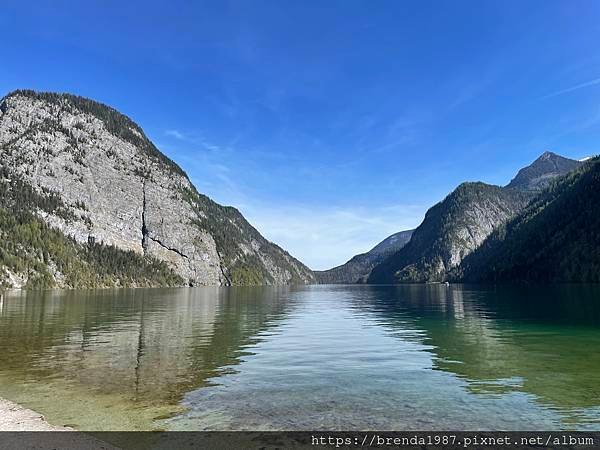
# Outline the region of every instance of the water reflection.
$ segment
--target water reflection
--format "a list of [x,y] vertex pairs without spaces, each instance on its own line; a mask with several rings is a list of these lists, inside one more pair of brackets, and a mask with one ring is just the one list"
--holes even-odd
[[432,285],[398,286],[332,286],[64,291],[4,294],[0,299],[0,395],[40,411],[56,424],[71,424],[86,430],[163,428],[188,430],[221,429],[600,429],[600,290],[599,286],[523,287],[506,288]]
[[[66,423],[89,429],[133,428],[151,428],[153,419],[177,411],[183,393],[206,384],[207,380],[231,370],[245,353],[245,349],[257,343],[256,334],[275,325],[294,304],[288,299],[289,288],[241,288],[227,289],[207,288],[203,289],[159,289],[79,291],[49,291],[38,293],[18,293],[6,296],[0,316],[0,395],[40,409]],[[47,404],[56,395],[63,397],[62,405]],[[81,415],[82,400],[89,404]],[[109,410],[105,417],[101,417],[104,409]],[[70,407],[78,412],[69,415]],[[127,417],[134,411],[136,418]]]
[[383,288],[373,287],[369,302],[354,303],[354,308],[378,314],[380,324],[393,328],[404,329],[407,315],[414,320],[414,325],[425,330],[427,337],[424,342],[432,346],[434,369],[452,373],[467,381],[469,391],[478,394],[506,394],[517,392],[532,394],[537,401],[561,413],[563,422],[570,426],[599,423],[600,387],[600,286],[510,287],[487,288],[475,286],[414,285]]

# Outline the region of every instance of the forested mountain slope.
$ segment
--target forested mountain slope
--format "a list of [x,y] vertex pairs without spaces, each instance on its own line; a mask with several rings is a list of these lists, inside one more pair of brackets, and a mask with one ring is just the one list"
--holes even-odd
[[458,265],[464,256],[475,249],[491,233],[495,226],[511,217],[527,203],[529,196],[517,190],[509,190],[479,182],[462,184],[442,201],[428,210],[422,223],[414,232],[408,244],[374,268],[368,279],[369,283],[421,282],[445,280],[449,270]]
[[396,233],[386,238],[369,251],[365,253],[357,255],[344,264],[325,271],[315,271],[315,275],[319,283],[323,284],[352,283],[356,283],[365,281],[373,267],[374,267],[388,256],[401,249],[411,238],[413,230],[409,230]]
[[536,194],[554,179],[563,175],[580,166],[580,162],[565,158],[550,152],[545,152],[530,165],[520,170],[515,178],[505,187],[491,185],[480,182],[463,183],[443,200],[428,210],[422,223],[414,232],[410,242],[400,250],[374,267],[368,279],[368,283],[427,282],[435,282],[444,281],[448,278],[450,271],[456,268],[466,256],[476,249],[494,230],[520,212]]
[[558,180],[543,192],[512,220],[496,229],[475,252],[466,257],[453,275],[456,280],[495,282],[518,281],[541,282],[600,282],[600,159],[596,158],[589,161],[581,168]]
[[579,161],[563,157],[552,152],[546,151],[530,165],[520,170],[517,174],[506,187],[529,191],[540,191],[555,179],[556,177],[561,176],[581,166],[583,164]]

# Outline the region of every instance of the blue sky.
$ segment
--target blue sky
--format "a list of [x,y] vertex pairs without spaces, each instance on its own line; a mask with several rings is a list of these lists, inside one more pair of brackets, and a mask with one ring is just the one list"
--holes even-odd
[[393,232],[418,226],[426,210],[464,180],[478,180],[505,185],[517,170],[548,149],[575,159],[600,152],[600,1],[315,1],[259,0],[199,2],[21,1],[4,0],[0,9],[1,48],[0,95],[17,88],[72,92],[110,104],[139,122],[156,145],[184,168],[199,190],[222,203],[236,206],[265,235],[315,269],[328,268],[366,250]]

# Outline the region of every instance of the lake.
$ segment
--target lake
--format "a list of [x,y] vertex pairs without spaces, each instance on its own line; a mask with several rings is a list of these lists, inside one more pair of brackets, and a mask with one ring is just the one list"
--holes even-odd
[[77,291],[7,292],[0,297],[0,395],[44,414],[51,423],[87,430],[300,430],[305,429],[462,430],[496,430],[563,429],[600,430],[600,286],[510,287],[443,285],[357,286],[317,286],[88,290]]

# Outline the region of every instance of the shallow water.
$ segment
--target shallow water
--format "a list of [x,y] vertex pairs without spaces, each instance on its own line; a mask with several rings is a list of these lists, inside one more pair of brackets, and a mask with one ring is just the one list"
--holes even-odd
[[152,289],[79,291],[7,292],[0,299],[0,395],[43,413],[51,423],[88,430],[159,429],[195,430],[246,429],[407,429],[424,430],[447,429],[600,429],[600,286],[520,287],[516,288],[428,285],[404,286],[332,286]]

